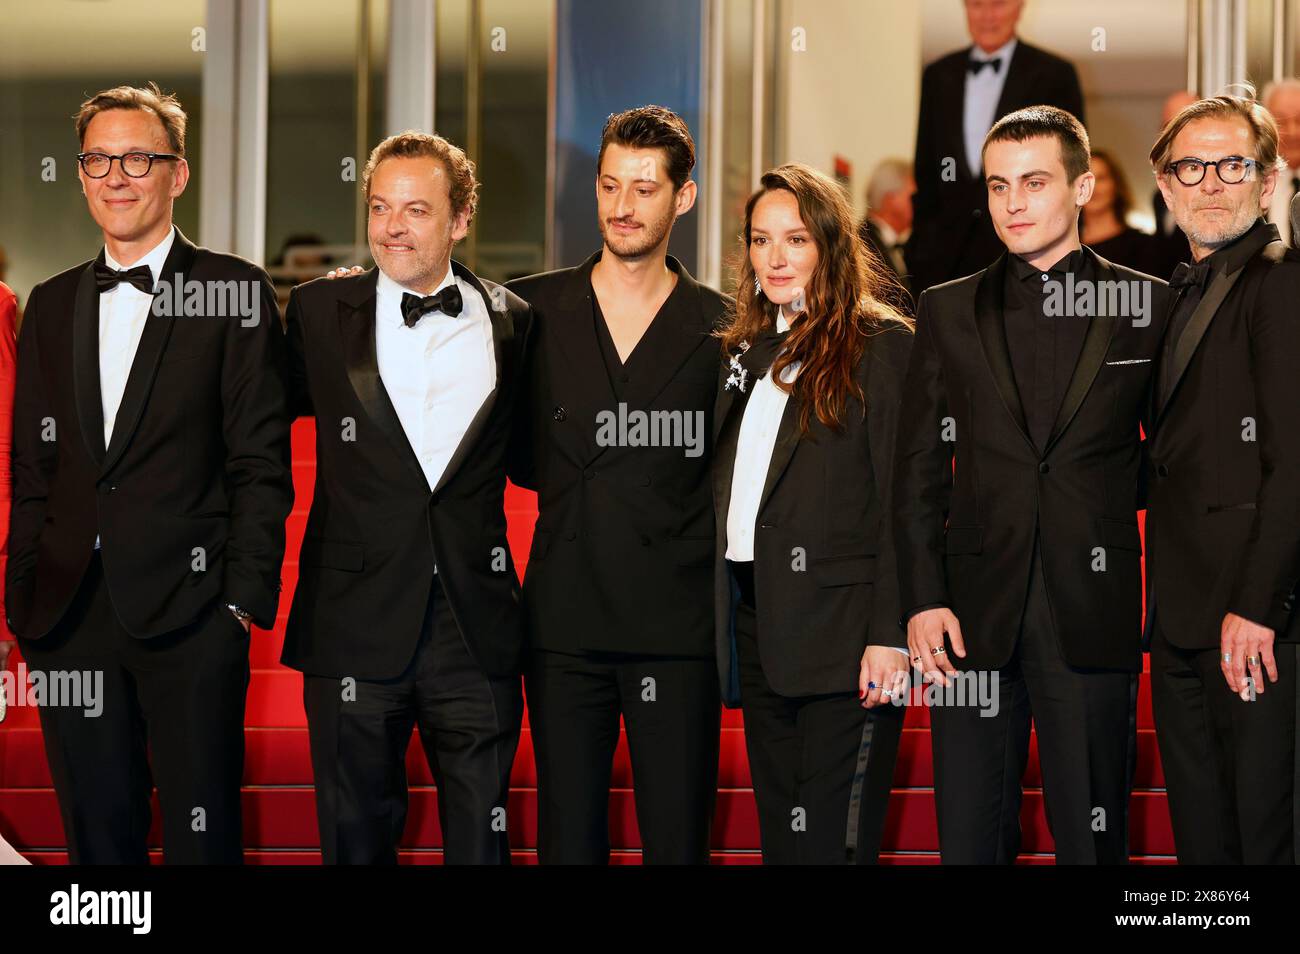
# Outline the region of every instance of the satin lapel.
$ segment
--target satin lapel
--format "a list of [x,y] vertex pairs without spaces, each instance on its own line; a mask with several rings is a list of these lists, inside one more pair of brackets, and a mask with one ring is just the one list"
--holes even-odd
[[[99,318],[98,295],[92,266],[87,266],[77,286],[73,315],[73,362],[75,401],[82,435],[92,460],[102,469],[106,451],[104,440],[103,408],[101,392],[98,333]],[[103,259],[102,251],[99,260]]]
[[981,276],[976,292],[975,321],[983,352],[995,384],[1003,402],[1025,441],[1033,448],[1033,443],[1027,431],[1026,420],[1012,369],[1003,314],[1003,293],[1008,253],[1003,253]]
[[792,393],[787,400],[783,412],[757,512],[761,514],[764,506],[791,460],[800,439],[799,420],[799,402]]
[[717,518],[724,526],[729,505],[740,427],[755,378],[751,374],[746,383],[746,390],[742,393],[736,386],[726,390],[723,386],[731,371],[728,367],[720,375],[719,393],[715,403],[714,432],[714,464],[712,468],[713,493]]
[[672,292],[645,332],[629,359],[636,362],[636,377],[625,392],[629,408],[646,408],[671,383],[677,372],[711,333],[711,329],[702,314],[699,287],[686,268],[670,255],[669,263],[679,277]]
[[413,471],[422,486],[427,486],[427,479],[381,380],[377,364],[376,337],[376,292],[378,269],[373,269],[360,280],[351,296],[340,299],[338,306],[339,329],[348,378],[357,397],[370,420],[385,434],[398,455]]
[[1223,301],[1245,271],[1244,265],[1231,273],[1216,271],[1208,289],[1190,318],[1179,340],[1172,360],[1171,383],[1164,388],[1170,398],[1159,410],[1159,416],[1163,416],[1172,402],[1181,380],[1199,344]]
[[[458,278],[472,285],[483,299],[491,322],[495,364],[495,385],[475,414],[434,489],[435,494],[444,487],[474,449],[490,418],[503,389],[510,386],[515,376],[514,358],[515,354],[513,316],[503,303],[499,310],[493,307],[493,300],[477,277],[458,262],[452,261],[452,271]],[[500,295],[505,291],[498,286]]]
[[[1116,316],[1110,315],[1105,316],[1095,315],[1090,318],[1079,357],[1044,451],[1051,448],[1071,421],[1083,402],[1104,360],[1117,327]],[[1109,262],[1085,248],[1082,254],[1093,258],[1094,266],[1093,270],[1099,282],[1117,281],[1117,277]],[[1101,302],[1101,297],[1099,293],[1093,297],[1095,302]]]
[[[130,370],[103,463],[103,472],[110,470],[121,457],[141,418],[156,376],[158,365],[175,320],[173,316],[158,316],[151,307]],[[161,270],[158,283],[165,288],[177,283],[182,288],[196,257],[197,249],[177,228],[173,244]]]

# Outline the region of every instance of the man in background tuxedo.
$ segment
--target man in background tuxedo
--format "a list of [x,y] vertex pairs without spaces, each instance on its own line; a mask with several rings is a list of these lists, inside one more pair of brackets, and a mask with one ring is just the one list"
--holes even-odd
[[[711,426],[720,362],[717,329],[729,302],[698,283],[667,250],[673,223],[695,203],[694,143],[683,119],[663,107],[645,106],[608,117],[603,133],[594,183],[603,247],[580,266],[517,280],[508,286],[533,304],[540,335],[531,390],[532,469],[511,476],[538,491],[538,514],[524,587],[531,656],[525,683],[538,776],[540,860],[544,863],[607,864],[610,850],[608,810],[612,763],[623,718],[633,770],[638,825],[646,863],[707,863],[718,767],[720,703],[713,637],[714,520],[710,479]],[[679,429],[651,437],[647,426],[676,418]]]
[[102,712],[96,717],[68,705],[42,705],[39,715],[72,863],[147,863],[151,789],[155,781],[163,811],[164,850],[169,863],[238,863],[242,860],[240,799],[250,620],[270,629],[277,614],[285,520],[292,504],[281,326],[274,290],[265,272],[245,260],[193,246],[172,224],[173,202],[186,188],[185,113],[175,98],[151,87],[107,89],[84,102],[77,118],[81,186],[105,241],[100,256],[39,284],[31,293],[20,339],[14,418],[13,495],[6,588],[7,615],[32,670],[102,674]]
[[961,703],[931,707],[936,803],[943,862],[1012,864],[1020,847],[1021,778],[1027,765],[1031,719],[1036,732],[1046,808],[1058,863],[1123,864],[1128,858],[1127,812],[1136,741],[1135,700],[1141,661],[1141,550],[1137,519],[1141,449],[1140,431],[1167,293],[1160,281],[1106,261],[1079,243],[1078,217],[1094,190],[1087,134],[1075,117],[1052,107],[1032,107],[1003,117],[990,131],[983,154],[990,215],[1008,250],[988,270],[926,291],[919,301],[916,337],[904,386],[896,460],[894,523],[903,610],[914,663],[942,683],[987,678],[997,687],[996,712]]
[[509,864],[505,803],[523,715],[519,676],[523,641],[519,586],[506,537],[504,490],[515,403],[532,319],[528,305],[499,286],[481,280],[450,257],[453,245],[465,237],[477,205],[478,182],[465,152],[438,136],[406,131],[383,141],[372,151],[363,175],[370,249],[378,268],[334,281],[316,280],[294,289],[286,312],[294,410],[316,416],[317,454],[316,487],[301,549],[299,579],[286,631],[283,663],[303,672],[322,851],[326,863],[395,863],[407,812],[406,752],[416,726],[436,784],[445,858],[448,863]]
[[[1152,203],[1155,226],[1152,246],[1153,250],[1153,274],[1167,281],[1179,263],[1190,261],[1191,255],[1187,237],[1179,227],[1165,202],[1161,190],[1157,184],[1152,197]],[[1166,99],[1162,108],[1161,131],[1165,129],[1184,107],[1199,100],[1195,93],[1185,90],[1171,94]]]
[[994,122],[1011,111],[1036,104],[1056,105],[1084,122],[1083,96],[1073,64],[1017,39],[1015,30],[1023,5],[1022,0],[964,0],[972,46],[942,57],[926,67],[922,77],[916,148],[914,155],[917,191],[914,197],[915,221],[906,253],[914,296],[934,285],[981,270],[1003,251],[989,218],[985,185],[980,163],[983,139]]
[[1152,394],[1147,538],[1148,621],[1153,708],[1178,858],[1183,863],[1294,864],[1297,860],[1297,654],[1300,650],[1300,616],[1295,607],[1300,570],[1300,374],[1300,320],[1300,253],[1281,243],[1276,226],[1264,221],[1280,168],[1277,128],[1269,114],[1249,99],[1221,96],[1191,104],[1167,127],[1149,154],[1163,194],[1191,244],[1195,265],[1182,264],[1170,283],[1177,290]]
[[1276,185],[1266,211],[1266,219],[1277,227],[1280,240],[1289,247],[1300,247],[1300,237],[1293,234],[1290,213],[1292,200],[1300,191],[1300,79],[1291,77],[1265,87],[1260,100],[1272,116],[1278,128],[1280,157],[1284,164],[1278,171]]
[[859,227],[859,235],[882,263],[893,272],[894,277],[906,292],[911,287],[903,249],[912,230],[913,216],[912,201],[916,186],[911,164],[904,159],[887,158],[876,165],[869,179],[866,192],[867,212]]

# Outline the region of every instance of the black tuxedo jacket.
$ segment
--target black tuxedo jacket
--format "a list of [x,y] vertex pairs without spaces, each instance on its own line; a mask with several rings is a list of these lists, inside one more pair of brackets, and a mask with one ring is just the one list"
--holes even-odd
[[[931,286],[987,268],[1003,249],[989,218],[987,189],[980,171],[972,175],[967,164],[963,128],[965,79],[972,46],[937,59],[923,70],[915,158],[916,193],[913,198],[914,218],[906,255],[914,297]],[[994,119],[1030,105],[1051,105],[1066,110],[1084,122],[1083,98],[1075,69],[1068,61],[1019,40],[1014,50]],[[946,174],[947,159],[955,161],[955,168]]]
[[[793,394],[787,400],[764,482],[754,533],[754,567],[757,635],[764,674],[775,692],[791,697],[856,691],[863,652],[868,644],[906,647],[906,636],[899,626],[898,579],[891,523],[889,487],[901,389],[912,339],[910,330],[897,325],[871,334],[854,374],[867,401],[849,400],[841,432],[828,428],[813,416],[806,437],[799,431],[800,403]],[[753,347],[738,359],[748,374],[745,390],[724,385],[731,372],[724,368],[715,413],[717,437],[712,481],[717,530],[714,575],[715,637],[723,701],[735,707],[740,701],[733,618],[738,597],[726,563],[727,523],[740,427],[754,383],[768,368],[753,366],[752,355],[765,350]]]
[[286,630],[283,664],[313,675],[379,680],[399,676],[415,655],[436,573],[470,653],[488,675],[513,676],[521,670],[522,626],[518,580],[507,540],[503,500],[514,410],[533,317],[528,304],[452,261],[453,274],[475,287],[486,301],[492,325],[497,384],[478,411],[432,492],[378,371],[375,336],[377,269],[343,279],[318,279],[293,289],[286,312],[294,413],[316,416],[316,485],[299,558],[299,578]]
[[647,358],[625,394],[627,410],[681,412],[699,422],[702,454],[687,457],[682,446],[600,446],[596,415],[619,409],[595,332],[590,276],[600,251],[580,266],[515,280],[507,286],[531,303],[538,317],[538,342],[530,390],[531,462],[511,475],[515,482],[537,490],[539,512],[523,589],[532,647],[560,652],[603,651],[650,654],[712,656],[713,646],[712,580],[714,528],[709,479],[712,419],[721,347],[714,334],[728,307],[728,298],[697,283],[676,258],[667,261],[679,276],[675,289],[631,356]]
[[91,262],[81,264],[38,285],[30,295],[20,341],[14,417],[13,494],[6,589],[9,626],[22,637],[40,639],[60,621],[80,584],[100,535],[105,578],[122,625],[137,638],[155,637],[191,623],[217,599],[242,605],[264,629],[273,625],[278,601],[286,519],[293,502],[284,375],[284,340],[275,293],[267,274],[248,261],[194,246],[178,231],[159,278],[172,289],[179,273],[188,284],[253,283],[260,309],[256,326],[238,316],[150,314],[144,325],[108,447],[104,445],[99,356],[99,300]]
[[899,557],[901,597],[905,614],[930,605],[950,606],[960,622],[968,656],[950,656],[953,665],[968,670],[1000,668],[1010,660],[1020,629],[1037,536],[1061,654],[1072,666],[1135,670],[1141,665],[1141,546],[1136,517],[1142,456],[1139,434],[1167,310],[1168,288],[1160,281],[1105,261],[1085,247],[1101,280],[1151,280],[1150,324],[1137,328],[1132,317],[1061,317],[1088,322],[1082,349],[1046,447],[1041,453],[1029,436],[1009,356],[1002,305],[1006,255],[979,274],[928,290],[920,300],[915,343],[906,379],[896,455],[894,524]]
[[1163,634],[1176,646],[1195,650],[1219,645],[1222,618],[1230,611],[1274,630],[1279,641],[1300,641],[1300,616],[1295,610],[1300,568],[1300,286],[1300,252],[1282,247],[1275,226],[1260,221],[1242,240],[1258,247],[1243,267],[1231,272],[1216,272],[1172,353],[1173,391],[1164,407],[1152,406],[1153,425],[1150,440],[1150,503],[1146,525],[1149,621],[1158,618]]

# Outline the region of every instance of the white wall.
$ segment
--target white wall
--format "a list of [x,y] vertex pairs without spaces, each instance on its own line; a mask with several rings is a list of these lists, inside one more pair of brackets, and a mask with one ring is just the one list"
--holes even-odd
[[[914,149],[920,84],[922,6],[916,3],[885,0],[783,0],[779,17],[778,106],[777,162],[800,161],[831,174],[836,154],[852,162],[851,191],[859,216],[865,212],[864,189],[874,163],[889,156],[911,157]],[[806,52],[791,51],[792,32],[796,27],[805,30]]]

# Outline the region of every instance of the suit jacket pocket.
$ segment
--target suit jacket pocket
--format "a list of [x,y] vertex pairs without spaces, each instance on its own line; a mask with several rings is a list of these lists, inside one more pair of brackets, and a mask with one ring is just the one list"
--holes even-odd
[[299,561],[306,566],[319,566],[351,572],[360,572],[364,565],[364,549],[362,545],[321,539],[306,539],[303,544]]
[[819,586],[828,587],[870,583],[875,580],[877,556],[873,554],[864,554],[817,559],[811,560],[810,565],[813,576]]
[[1106,547],[1125,550],[1140,552],[1141,548],[1141,540],[1137,524],[1100,518],[1102,541]]
[[978,554],[982,552],[982,526],[968,526],[964,527],[948,527],[945,536],[945,553],[950,554]]
[[670,538],[671,550],[674,555],[675,563],[680,566],[691,567],[703,566],[712,564],[714,556],[715,536],[679,536]]

